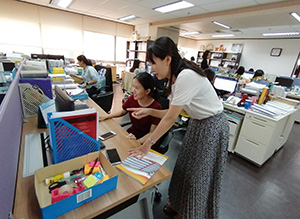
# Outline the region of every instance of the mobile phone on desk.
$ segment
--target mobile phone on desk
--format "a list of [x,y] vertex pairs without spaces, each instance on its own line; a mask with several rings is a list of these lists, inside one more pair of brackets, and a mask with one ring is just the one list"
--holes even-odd
[[103,134],[99,136],[99,140],[104,141],[116,135],[116,133],[112,131],[110,131],[108,132]]
[[121,163],[121,160],[118,153],[116,148],[112,148],[114,149],[107,149],[106,151],[108,159],[111,163],[111,164],[115,165]]

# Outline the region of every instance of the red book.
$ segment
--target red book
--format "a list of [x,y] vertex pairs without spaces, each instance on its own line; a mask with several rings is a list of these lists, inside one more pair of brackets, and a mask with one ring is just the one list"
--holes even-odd
[[97,140],[98,126],[98,114],[96,110],[92,108],[88,109],[86,109],[73,111],[63,112],[53,112],[50,118],[61,118],[86,134],[93,138]]

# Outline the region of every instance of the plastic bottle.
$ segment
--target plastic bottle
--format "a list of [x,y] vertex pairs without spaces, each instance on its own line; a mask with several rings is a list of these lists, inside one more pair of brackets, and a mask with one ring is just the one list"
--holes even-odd
[[45,184],[48,185],[54,182],[58,182],[59,180],[63,178],[67,178],[70,177],[70,173],[69,171],[61,174],[59,174],[58,175],[45,179]]

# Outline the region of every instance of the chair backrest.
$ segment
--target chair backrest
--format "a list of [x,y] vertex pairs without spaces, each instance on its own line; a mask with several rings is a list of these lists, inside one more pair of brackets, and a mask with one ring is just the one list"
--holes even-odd
[[93,99],[97,104],[98,105],[107,113],[111,110],[113,101],[113,94],[115,94],[111,91],[104,93],[99,93],[97,96],[93,97]]
[[112,73],[111,68],[99,65],[96,65],[95,68],[97,71],[98,72],[102,70],[100,69],[105,69],[106,71],[105,75],[106,79],[106,83],[107,89],[106,87],[106,92],[113,91],[112,75]]

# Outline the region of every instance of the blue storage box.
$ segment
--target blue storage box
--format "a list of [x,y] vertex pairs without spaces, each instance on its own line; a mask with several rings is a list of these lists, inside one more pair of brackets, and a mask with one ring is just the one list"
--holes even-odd
[[[115,169],[101,152],[95,152],[63,162],[40,169],[35,172],[34,182],[35,184],[35,190],[42,215],[44,219],[50,219],[58,217],[80,206],[85,203],[90,201],[106,193],[115,189],[116,189],[118,177],[116,169]],[[110,178],[102,182],[71,196],[53,204],[51,204],[51,194],[49,193],[48,186],[44,182],[47,178],[69,171],[83,167],[83,165],[88,163],[96,159],[97,157],[106,173]]]

